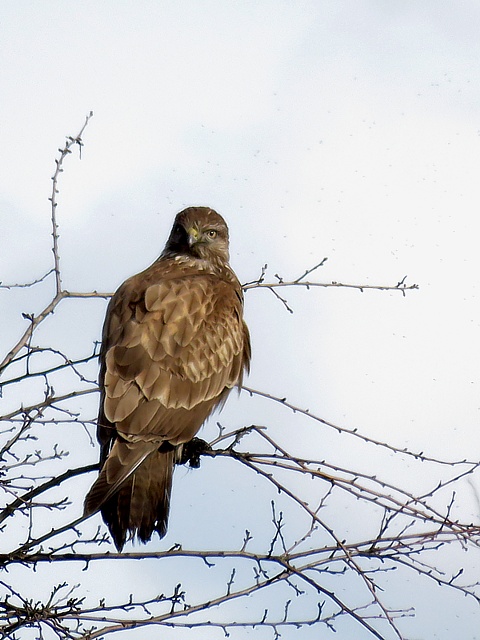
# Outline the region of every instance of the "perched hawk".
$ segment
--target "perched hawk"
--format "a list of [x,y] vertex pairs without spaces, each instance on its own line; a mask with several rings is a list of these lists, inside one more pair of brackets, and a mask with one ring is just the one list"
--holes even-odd
[[118,550],[122,550],[127,538],[138,536],[143,543],[150,539],[155,529],[161,537],[166,534],[174,463],[180,459],[183,444],[191,440],[214,409],[223,403],[232,388],[241,384],[243,372],[249,368],[250,346],[248,330],[243,320],[243,298],[241,286],[228,263],[228,228],[222,217],[209,207],[190,207],[178,214],[166,245],[160,257],[146,270],[130,278],[117,290],[109,304],[103,330],[100,377],[101,396],[98,423],[98,438],[101,445],[101,472],[85,499],[85,514],[89,515],[100,509]]

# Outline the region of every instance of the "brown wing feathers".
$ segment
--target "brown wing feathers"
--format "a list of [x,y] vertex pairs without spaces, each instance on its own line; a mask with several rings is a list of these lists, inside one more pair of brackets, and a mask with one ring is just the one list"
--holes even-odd
[[243,321],[241,286],[228,265],[228,230],[222,218],[210,208],[189,208],[178,215],[162,256],[150,268],[126,281],[111,300],[105,321],[101,355],[100,385],[101,389],[98,434],[102,447],[103,468],[85,500],[85,512],[89,515],[100,508],[118,549],[122,548],[128,536],[136,535],[146,542],[155,530],[162,536],[166,533],[173,469],[178,446],[192,439],[208,416],[225,398],[230,389],[240,383],[244,369],[248,368],[250,353],[248,331]]

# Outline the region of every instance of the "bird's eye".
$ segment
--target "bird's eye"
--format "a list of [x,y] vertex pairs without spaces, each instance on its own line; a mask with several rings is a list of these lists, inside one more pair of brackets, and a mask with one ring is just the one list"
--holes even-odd
[[214,239],[217,235],[217,231],[214,229],[210,229],[206,231],[208,238]]

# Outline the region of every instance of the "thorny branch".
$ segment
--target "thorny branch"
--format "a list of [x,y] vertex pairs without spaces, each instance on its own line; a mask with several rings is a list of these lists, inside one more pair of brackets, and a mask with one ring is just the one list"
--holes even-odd
[[21,350],[28,346],[30,340],[35,330],[46,318],[52,314],[63,298],[106,297],[110,295],[95,292],[87,293],[74,293],[62,289],[60,266],[60,258],[58,240],[57,208],[58,182],[59,176],[63,171],[63,164],[66,157],[72,153],[72,147],[77,144],[81,150],[83,145],[82,138],[83,133],[94,112],[90,112],[87,116],[83,125],[76,137],[69,136],[63,148],[59,149],[60,157],[55,160],[56,168],[52,180],[52,194],[49,199],[51,203],[51,215],[53,246],[52,247],[54,267],[43,276],[25,285],[2,285],[2,288],[10,289],[17,287],[33,286],[44,281],[50,274],[55,273],[55,294],[49,304],[35,316],[28,316],[29,325],[20,339],[4,358],[0,365],[0,375]]
[[360,284],[342,283],[334,281],[330,282],[314,282],[305,280],[306,277],[321,267],[327,262],[326,256],[321,262],[306,270],[303,274],[296,278],[286,281],[282,277],[275,273],[276,282],[265,282],[265,278],[268,267],[267,263],[263,266],[259,277],[255,280],[244,284],[242,288],[246,291],[250,289],[260,289],[264,288],[272,292],[276,298],[280,300],[287,310],[293,314],[293,310],[289,305],[287,300],[280,295],[276,289],[290,287],[304,287],[308,289],[319,287],[324,288],[345,288],[356,289],[362,292],[369,289],[383,291],[401,291],[404,297],[407,291],[419,289],[419,284],[406,285],[407,276],[405,276],[395,285],[376,285]]
[[[244,386],[245,398],[255,397],[284,406],[290,420],[305,418],[309,430],[334,433],[351,440],[352,447],[366,447],[429,468],[431,482],[421,491],[406,490],[394,479],[345,464],[340,460],[301,456],[292,442],[284,442],[275,424],[264,427],[253,425],[230,429],[222,426],[201,455],[232,468],[231,479],[242,469],[263,488],[252,498],[252,515],[238,541],[226,537],[220,549],[195,548],[194,536],[191,548],[154,542],[140,550],[114,553],[105,531],[79,515],[82,490],[76,490],[85,475],[94,472],[99,466],[75,455],[76,442],[87,437],[87,445],[93,441],[96,383],[97,335],[81,357],[73,358],[53,344],[42,346],[32,344],[38,329],[64,299],[109,298],[111,293],[67,291],[62,284],[57,213],[60,176],[66,157],[83,144],[82,136],[92,114],[88,115],[78,135],[68,138],[57,160],[52,182],[51,207],[53,267],[42,276],[24,284],[0,284],[4,293],[16,288],[47,286],[52,273],[56,281],[49,305],[35,314],[23,314],[29,326],[6,354],[0,366],[6,408],[1,411],[0,488],[5,498],[0,508],[1,547],[0,552],[0,636],[12,638],[26,628],[34,629],[40,638],[91,640],[139,627],[219,630],[226,638],[236,630],[266,631],[273,639],[309,627],[335,629],[349,621],[352,638],[360,627],[368,637],[387,640],[406,638],[402,622],[415,614],[409,605],[392,608],[387,597],[390,581],[403,570],[480,603],[480,583],[469,575],[468,564],[451,566],[446,551],[455,546],[465,552],[480,547],[480,527],[456,517],[457,492],[462,480],[480,472],[478,460],[441,460],[367,437],[359,429],[333,424],[310,410],[260,390]],[[291,287],[317,288],[328,287],[401,291],[404,296],[419,285],[407,285],[405,276],[395,285],[367,285],[311,281],[312,274],[325,264],[326,258],[289,281],[276,274],[270,283],[266,281],[266,264],[257,280],[245,284],[243,289],[268,289],[291,311],[288,301],[278,291]],[[136,592],[139,584],[120,585],[102,570],[105,597],[98,596],[98,567],[144,562],[157,577],[151,594],[140,598],[122,591],[122,586]],[[29,581],[15,579],[33,570],[45,579],[41,597],[31,594]],[[337,512],[357,513],[361,506],[362,526],[348,528]],[[71,583],[57,583],[47,571],[52,566],[62,567],[62,575],[72,575]],[[246,615],[235,620],[229,607],[239,600]],[[258,525],[258,513],[271,513],[269,530]],[[80,575],[76,585],[73,573],[77,567]]]

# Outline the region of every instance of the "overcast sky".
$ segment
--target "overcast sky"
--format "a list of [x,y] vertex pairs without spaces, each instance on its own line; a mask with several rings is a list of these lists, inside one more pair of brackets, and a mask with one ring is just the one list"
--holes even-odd
[[[1,281],[28,281],[51,268],[49,198],[55,156],[66,135],[76,135],[90,109],[95,113],[86,130],[81,162],[76,152],[68,161],[60,186],[59,215],[64,286],[72,290],[112,291],[128,276],[145,267],[160,253],[174,214],[186,205],[207,204],[222,213],[230,224],[232,264],[243,283],[259,276],[263,264],[289,281],[327,256],[329,261],[314,276],[320,281],[394,285],[406,275],[421,288],[408,293],[327,289],[288,292],[291,315],[268,292],[248,291],[245,309],[253,339],[253,366],[248,384],[309,407],[327,420],[362,429],[367,435],[443,457],[478,459],[480,452],[479,289],[480,257],[478,238],[480,147],[480,4],[475,1],[417,0],[215,1],[15,1],[0,7],[0,139]],[[78,333],[99,331],[105,306],[96,300]],[[461,637],[472,640],[480,627],[479,615],[471,608],[463,616]],[[466,485],[463,500],[465,519],[479,519],[474,490]],[[12,313],[5,309],[3,335],[15,335]],[[28,311],[39,311],[44,294],[30,294]],[[238,422],[268,421],[268,409],[259,417],[254,410]],[[444,639],[453,637],[446,617]]]

